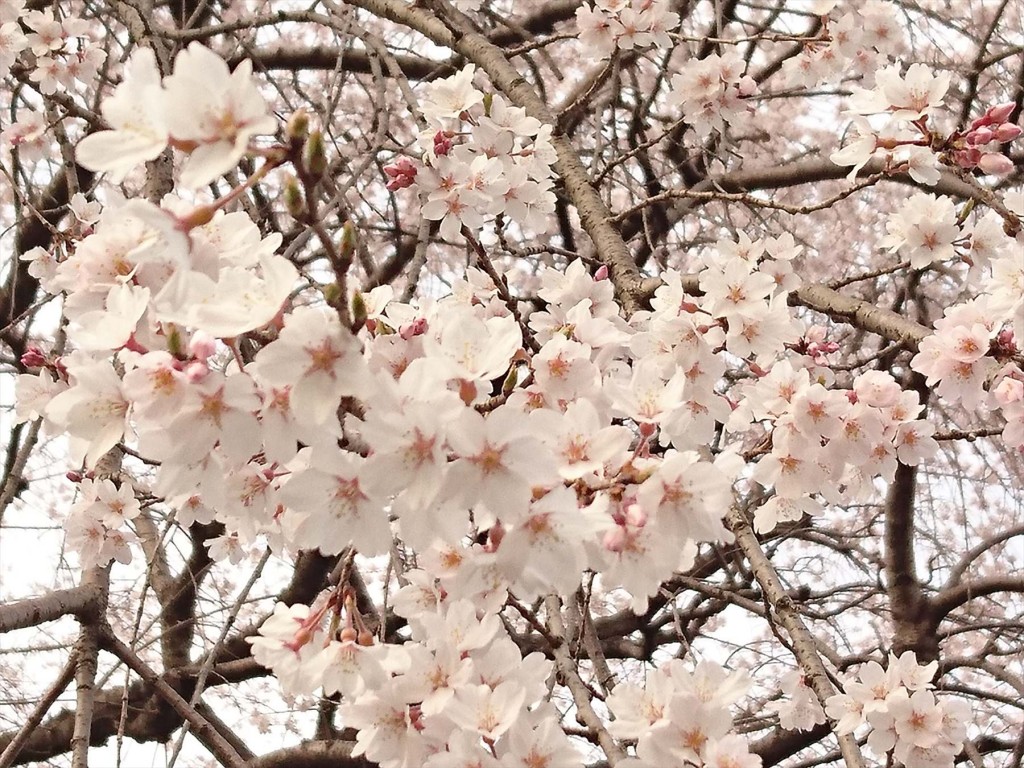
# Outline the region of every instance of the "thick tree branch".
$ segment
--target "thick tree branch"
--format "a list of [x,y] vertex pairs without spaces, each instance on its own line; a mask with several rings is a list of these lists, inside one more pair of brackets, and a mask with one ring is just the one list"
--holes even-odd
[[250,768],[375,768],[375,764],[362,757],[352,757],[353,743],[346,741],[309,741],[293,747],[288,747],[260,756],[250,762]]
[[980,578],[963,582],[954,587],[944,590],[931,599],[932,618],[936,623],[957,608],[976,598],[983,597],[1004,592],[1011,592],[1024,593],[1024,576],[1018,576],[1008,575]]
[[102,590],[96,584],[83,584],[77,587],[56,591],[37,597],[0,605],[0,633],[29,627],[56,620],[66,615],[74,615],[87,619],[93,619],[99,616],[102,602]]
[[552,636],[560,641],[551,648],[560,677],[573,696],[580,721],[597,734],[598,741],[612,767],[626,758],[626,752],[614,739],[605,727],[600,717],[593,708],[591,701],[591,694],[580,677],[575,664],[569,652],[569,647],[561,613],[561,603],[558,597],[551,596],[545,599],[549,631]]

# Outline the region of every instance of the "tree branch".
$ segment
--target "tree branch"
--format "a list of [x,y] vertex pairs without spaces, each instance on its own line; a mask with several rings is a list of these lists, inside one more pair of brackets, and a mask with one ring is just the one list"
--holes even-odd
[[95,584],[84,583],[79,586],[67,589],[54,591],[48,594],[11,603],[0,605],[0,633],[36,626],[43,623],[56,620],[66,615],[72,615],[89,619],[98,617],[101,608],[102,590]]
[[[732,531],[755,576],[780,624],[785,628],[791,639],[793,652],[822,706],[831,695],[836,693],[817,650],[815,639],[804,624],[770,560],[764,552],[744,514],[739,509],[731,509],[725,518],[726,526]],[[848,768],[864,768],[863,758],[855,739],[851,734],[838,737],[841,754]]]
[[246,768],[246,762],[216,728],[195,709],[156,672],[145,663],[135,652],[116,637],[108,625],[101,629],[101,640],[103,647],[115,655],[152,687],[161,698],[166,701],[180,718],[190,724],[196,736],[211,752],[225,768]]

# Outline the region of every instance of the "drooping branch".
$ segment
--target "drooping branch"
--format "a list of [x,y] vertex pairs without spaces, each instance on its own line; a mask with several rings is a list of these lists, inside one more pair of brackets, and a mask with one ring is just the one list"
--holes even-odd
[[[762,548],[749,522],[740,510],[732,508],[725,518],[726,525],[735,535],[737,544],[746,558],[778,622],[788,633],[792,643],[792,650],[812,689],[822,704],[832,695],[836,693],[820,656],[813,636],[804,624],[775,568]],[[838,737],[841,754],[848,768],[864,768],[864,762],[855,738],[850,734]]]
[[0,755],[0,768],[10,768],[15,762],[23,747],[28,741],[30,736],[41,723],[47,712],[74,677],[77,666],[77,655],[73,652],[57,679],[43,694],[20,728]]
[[115,655],[154,689],[157,695],[167,703],[181,719],[188,722],[197,738],[204,744],[225,768],[246,768],[246,761],[215,727],[194,708],[157,673],[151,668],[130,648],[118,639],[109,626],[101,629],[100,639],[104,648]]

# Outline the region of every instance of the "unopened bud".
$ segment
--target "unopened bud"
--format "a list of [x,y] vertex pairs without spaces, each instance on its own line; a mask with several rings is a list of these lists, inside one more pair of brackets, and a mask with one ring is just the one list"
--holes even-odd
[[640,528],[645,526],[648,518],[647,514],[638,503],[632,503],[626,506],[625,515],[625,521],[627,525],[634,527]]
[[164,334],[167,341],[168,352],[176,358],[185,358],[185,344],[180,330],[177,325],[167,323],[164,327]]
[[325,285],[323,289],[323,295],[326,302],[332,307],[336,307],[341,299],[342,295],[340,286],[336,282]]
[[513,391],[518,381],[518,366],[513,365],[509,370],[503,382],[501,391],[503,395],[508,395]]
[[1003,123],[996,128],[995,133],[996,140],[1002,143],[1009,142],[1014,140],[1021,136],[1024,131],[1021,127],[1008,123]]
[[990,108],[985,114],[992,122],[997,124],[1006,122],[1014,111],[1016,104],[1011,101]]
[[389,180],[386,187],[389,191],[393,191],[411,186],[415,181],[417,173],[417,167],[409,158],[401,157],[394,163],[384,167],[384,171]]
[[304,109],[299,109],[291,115],[286,125],[285,132],[286,138],[291,142],[298,143],[305,139],[308,133],[310,119],[308,114]]
[[303,148],[302,166],[311,177],[318,179],[322,177],[327,168],[327,157],[325,140],[321,131],[317,130],[310,133]]
[[967,138],[968,143],[975,145],[982,145],[992,141],[995,136],[995,134],[991,128],[986,126],[979,128],[968,133]]
[[357,243],[356,232],[355,227],[350,220],[346,220],[342,229],[342,235],[340,245],[340,256],[343,260],[347,261],[351,260],[355,252]]
[[40,368],[46,366],[46,358],[42,351],[37,346],[29,346],[20,359],[21,364],[27,368]]
[[499,520],[492,525],[488,532],[487,542],[484,548],[486,552],[494,552],[498,550],[506,533],[506,529],[502,522]]
[[626,543],[626,534],[623,528],[619,526],[610,529],[604,534],[602,542],[604,549],[610,552],[618,552],[622,551]]
[[202,331],[196,331],[193,335],[189,342],[189,351],[192,357],[203,360],[213,355],[216,350],[216,339]]
[[300,219],[305,215],[305,205],[301,188],[297,179],[293,177],[289,177],[285,183],[283,194],[285,207],[289,214],[295,218]]
[[756,93],[758,88],[756,81],[750,75],[744,75],[739,81],[737,86],[740,96],[747,97]]
[[982,155],[981,151],[976,147],[969,147],[968,149],[956,152],[954,158],[957,164],[963,168],[972,168],[976,166]]
[[434,152],[436,156],[445,156],[449,154],[453,145],[450,137],[443,131],[438,131],[435,135],[433,140]]
[[427,329],[428,324],[426,318],[416,318],[413,322],[400,327],[399,332],[400,337],[406,341],[416,336],[424,333]]
[[356,291],[353,295],[351,305],[352,325],[353,329],[358,329],[366,324],[366,320],[368,315],[368,308],[361,292]]
[[1014,165],[1012,161],[1004,155],[997,153],[989,153],[982,156],[978,163],[978,168],[986,174],[995,175],[1004,175],[1010,173],[1014,170]]
[[609,275],[609,270],[607,265],[601,265],[596,271],[594,275],[594,281],[600,281],[608,279]]
[[71,470],[66,473],[66,478],[70,481],[74,483],[80,483],[83,479],[83,474],[76,470]]
[[187,364],[184,370],[185,376],[190,383],[197,383],[203,380],[209,373],[209,367],[206,362],[197,360]]

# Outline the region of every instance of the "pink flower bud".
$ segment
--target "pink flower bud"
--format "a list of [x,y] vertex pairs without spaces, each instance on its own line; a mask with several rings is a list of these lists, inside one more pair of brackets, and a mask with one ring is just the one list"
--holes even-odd
[[209,373],[209,368],[206,362],[197,360],[187,364],[184,370],[184,374],[190,383],[197,383],[206,377]]
[[738,82],[737,86],[740,96],[745,97],[751,96],[757,92],[758,88],[756,81],[750,75],[744,75]]
[[1012,357],[1018,353],[1018,349],[1014,332],[1011,328],[1005,328],[1000,330],[990,344],[990,354],[1000,359],[1008,358]]
[[216,340],[208,334],[198,330],[192,337],[189,343],[189,352],[192,357],[203,360],[213,355],[216,349]]
[[621,552],[626,543],[626,534],[624,529],[620,526],[616,526],[605,533],[602,540],[602,545],[607,551],[614,552]]
[[452,148],[452,141],[445,131],[438,131],[435,135],[433,140],[434,152],[436,156],[445,156],[449,154]]
[[595,273],[594,276],[594,281],[599,281],[608,279],[609,275],[609,271],[607,265],[601,265]]
[[46,366],[46,358],[42,351],[37,346],[29,346],[25,352],[21,357],[20,361],[22,365],[28,368],[40,368]]
[[995,134],[990,127],[981,127],[968,133],[966,137],[969,144],[976,145],[982,145],[992,141],[995,136]]
[[955,160],[962,168],[972,168],[976,166],[981,158],[982,152],[975,147],[971,147],[966,150],[956,153]]
[[986,115],[992,123],[1004,123],[1010,116],[1013,112],[1016,106],[1014,102],[1008,102],[992,107],[987,110]]
[[987,113],[981,117],[977,118],[970,123],[969,131],[973,131],[977,129],[991,124],[992,122]]
[[995,133],[996,140],[1002,143],[1009,142],[1014,140],[1021,136],[1024,131],[1021,127],[1008,123],[1003,123],[996,128]]
[[997,153],[987,153],[978,161],[978,166],[984,173],[994,175],[1004,175],[1010,173],[1014,170],[1014,165],[1012,161],[1004,155]]
[[125,344],[123,348],[127,350],[141,354],[145,354],[149,351],[146,347],[139,343],[133,334],[131,334]]
[[488,538],[484,550],[487,552],[497,552],[506,532],[504,525],[499,520],[493,525],[488,532]]
[[428,325],[426,318],[417,318],[411,323],[400,327],[399,334],[403,340],[407,341],[416,336],[421,335],[427,330]]
[[626,524],[633,527],[638,528],[644,527],[648,519],[648,515],[639,504],[633,503],[626,506],[625,515]]
[[384,172],[390,179],[386,186],[388,190],[393,191],[411,186],[415,181],[417,173],[417,167],[409,158],[401,157],[394,163],[384,167]]
[[83,474],[80,472],[75,470],[71,470],[66,473],[66,478],[73,483],[77,483],[81,482],[83,478]]

